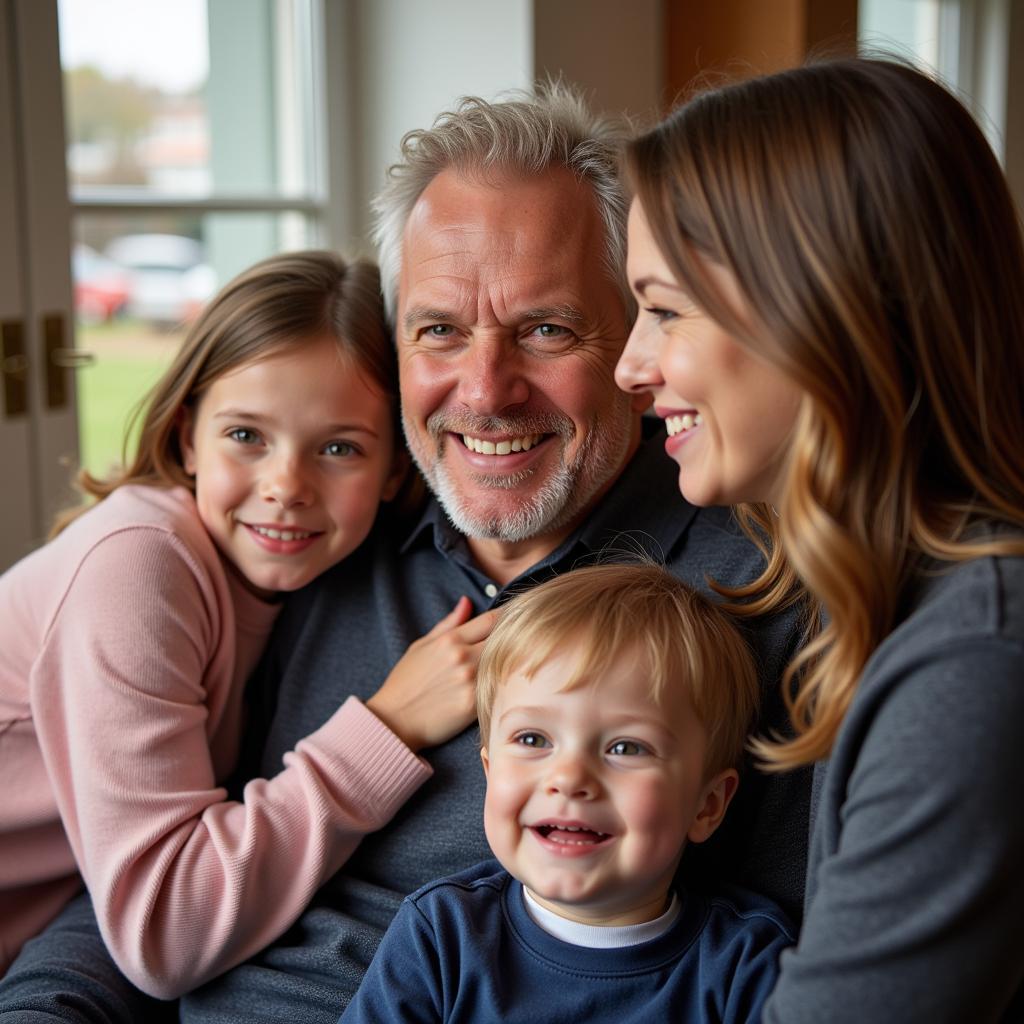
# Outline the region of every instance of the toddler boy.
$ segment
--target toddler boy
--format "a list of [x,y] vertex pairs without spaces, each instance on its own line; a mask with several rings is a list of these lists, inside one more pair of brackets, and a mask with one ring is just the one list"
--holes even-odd
[[478,671],[478,709],[487,791],[484,810],[486,836],[497,859],[424,887],[404,901],[342,1021],[506,1022],[755,1021],[776,977],[778,954],[795,940],[781,912],[765,900],[736,892],[714,898],[672,887],[685,843],[705,841],[719,826],[738,783],[737,767],[759,698],[755,670],[744,640],[725,614],[656,565],[599,565],[562,575],[511,600],[485,645]]

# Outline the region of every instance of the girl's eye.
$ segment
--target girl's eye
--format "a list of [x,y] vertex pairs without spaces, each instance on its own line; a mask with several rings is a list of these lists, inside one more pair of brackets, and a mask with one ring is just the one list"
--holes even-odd
[[243,445],[253,445],[260,443],[260,437],[257,432],[248,428],[234,428],[228,432],[227,436],[231,439]]
[[608,753],[617,756],[635,756],[649,753],[648,749],[644,746],[636,741],[630,740],[618,740],[609,747]]
[[323,450],[325,454],[337,457],[344,457],[356,454],[358,453],[357,449],[351,443],[343,441],[332,441],[325,446]]
[[518,734],[515,738],[515,742],[521,745],[532,748],[537,749],[548,747],[552,744],[541,734],[534,732],[525,732]]

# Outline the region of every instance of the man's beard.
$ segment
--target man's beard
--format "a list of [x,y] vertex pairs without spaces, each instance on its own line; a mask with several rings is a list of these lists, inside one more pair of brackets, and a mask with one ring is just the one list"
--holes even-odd
[[[519,542],[559,530],[587,511],[595,496],[623,467],[632,439],[633,422],[630,398],[624,394],[605,418],[592,421],[570,462],[565,462],[565,453],[577,432],[571,419],[558,413],[479,418],[442,409],[428,418],[426,426],[432,445],[429,453],[423,450],[403,410],[403,425],[408,447],[425,480],[456,529],[469,538]],[[463,443],[449,434],[524,436],[534,434],[551,435],[542,443],[560,445],[562,454],[558,464],[539,490],[503,510],[480,510],[458,490],[443,461],[445,445]],[[517,473],[473,474],[478,487],[499,492],[515,492],[539,471],[532,467]]]

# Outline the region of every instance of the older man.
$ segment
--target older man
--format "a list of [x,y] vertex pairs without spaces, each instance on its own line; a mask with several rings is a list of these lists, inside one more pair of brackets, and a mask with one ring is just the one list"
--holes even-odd
[[[685,579],[705,588],[707,575],[728,584],[751,580],[761,568],[760,557],[721,510],[697,510],[682,503],[659,436],[644,442],[640,407],[615,387],[612,373],[632,317],[622,274],[625,203],[615,172],[615,134],[566,90],[552,89],[534,100],[489,104],[473,100],[404,141],[402,160],[375,206],[386,299],[394,319],[406,439],[434,497],[413,527],[385,521],[358,554],[288,601],[253,693],[270,727],[254,773],[275,774],[284,755],[351,694],[368,701],[402,651],[466,593],[479,611],[500,602],[510,592],[612,551],[653,553]],[[317,893],[305,915],[269,949],[181,1000],[181,1017],[190,1021],[334,1020],[351,996],[401,898],[421,884],[490,856],[482,828],[483,780],[475,728],[425,752],[435,774],[384,829],[368,837],[340,872]],[[802,887],[807,777],[765,786],[745,783],[746,803],[734,808],[734,828],[718,845],[714,861],[734,877],[798,909]],[[0,1011],[18,1006],[53,1011],[56,986],[38,984],[57,942],[69,950],[91,933],[87,907],[78,905],[24,954],[0,990]],[[765,671],[766,690],[772,693],[791,641],[787,623],[773,623],[752,634]],[[95,944],[89,946],[88,992],[113,1019],[126,1014],[117,976],[98,964]],[[779,722],[777,700],[766,722]]]

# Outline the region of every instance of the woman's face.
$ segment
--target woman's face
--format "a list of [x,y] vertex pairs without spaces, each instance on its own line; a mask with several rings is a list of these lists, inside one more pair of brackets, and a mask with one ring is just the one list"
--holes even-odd
[[[742,502],[779,502],[782,471],[802,393],[792,380],[740,343],[689,298],[678,284],[653,239],[643,209],[634,201],[629,216],[627,274],[640,308],[637,319],[616,369],[616,381],[625,392],[653,394],[655,413],[667,422],[666,452],[679,464],[679,488],[685,499],[698,506],[734,504]],[[725,301],[742,315],[744,306],[734,276],[723,267],[709,262],[706,269]]]

